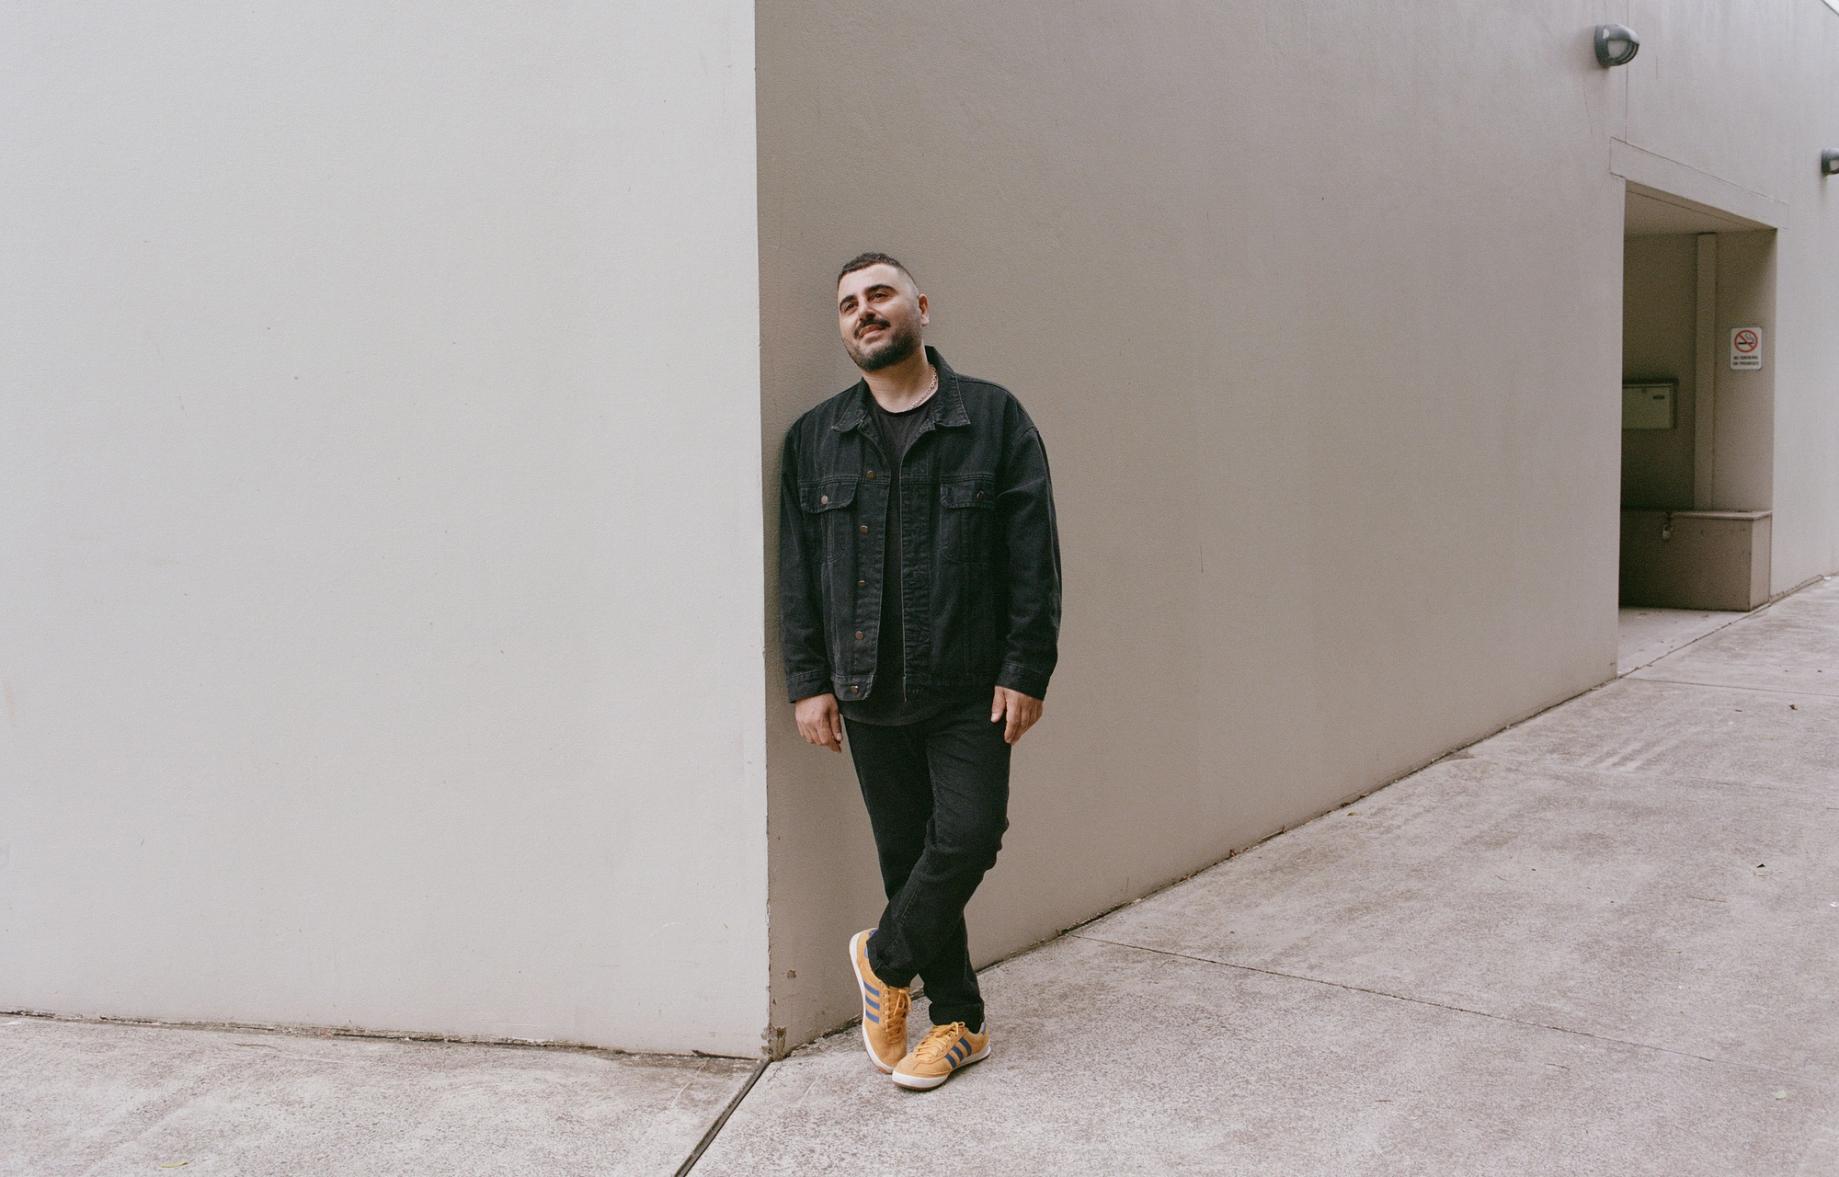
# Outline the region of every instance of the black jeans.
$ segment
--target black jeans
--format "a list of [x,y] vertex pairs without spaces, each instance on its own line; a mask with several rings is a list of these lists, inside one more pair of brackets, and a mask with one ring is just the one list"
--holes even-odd
[[962,1021],[974,1029],[981,1026],[985,1010],[968,951],[964,909],[986,872],[994,865],[1006,826],[1011,747],[1003,741],[1004,723],[989,721],[990,691],[975,691],[967,701],[913,725],[879,726],[845,719],[851,751],[876,842],[888,902],[868,946],[869,965],[887,985],[906,986],[916,974],[924,981],[934,1025]]

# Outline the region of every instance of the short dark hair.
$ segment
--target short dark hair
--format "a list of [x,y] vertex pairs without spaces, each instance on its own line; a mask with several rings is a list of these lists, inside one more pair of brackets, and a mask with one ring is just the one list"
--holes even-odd
[[850,273],[858,271],[877,264],[884,264],[892,266],[904,274],[917,285],[912,273],[906,266],[897,259],[885,253],[872,251],[858,254],[843,265],[837,275],[836,282],[840,283],[841,279]]

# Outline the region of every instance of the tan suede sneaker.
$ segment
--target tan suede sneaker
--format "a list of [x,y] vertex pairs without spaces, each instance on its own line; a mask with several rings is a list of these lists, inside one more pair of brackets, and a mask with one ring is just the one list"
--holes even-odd
[[862,1031],[865,1047],[874,1066],[883,1073],[890,1073],[907,1052],[907,1016],[909,1005],[909,994],[906,988],[885,985],[873,972],[867,957],[867,946],[873,928],[855,934],[850,943],[851,960],[862,994]]
[[899,1062],[892,1072],[893,1081],[904,1088],[924,1090],[940,1086],[958,1069],[982,1060],[990,1054],[990,1036],[988,1032],[971,1033],[964,1022],[954,1022],[945,1025],[935,1026],[917,1046]]

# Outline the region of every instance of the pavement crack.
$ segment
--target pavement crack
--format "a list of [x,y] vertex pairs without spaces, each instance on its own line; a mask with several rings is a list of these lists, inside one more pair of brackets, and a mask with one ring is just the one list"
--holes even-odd
[[1195,962],[1320,985],[1532,1028],[1541,1029],[1644,1050],[1648,1050],[1722,1066],[1734,1067],[1801,1080],[1806,1076],[1763,1064],[1707,1056],[1651,1043],[1619,1038],[1576,1028],[1557,1025],[1351,984],[1231,962],[1186,953],[1110,940],[1078,932],[1068,932],[1068,936],[1124,949],[1178,958]]

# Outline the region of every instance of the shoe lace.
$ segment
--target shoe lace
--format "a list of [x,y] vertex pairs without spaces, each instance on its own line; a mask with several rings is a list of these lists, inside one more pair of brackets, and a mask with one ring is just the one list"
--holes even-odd
[[962,1022],[934,1026],[915,1049],[916,1058],[934,1060],[944,1056],[951,1048],[962,1034],[967,1033],[967,1026]]
[[891,1021],[896,1021],[905,1017],[909,1007],[909,993],[907,989],[883,986],[884,1017]]

